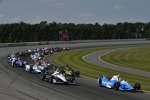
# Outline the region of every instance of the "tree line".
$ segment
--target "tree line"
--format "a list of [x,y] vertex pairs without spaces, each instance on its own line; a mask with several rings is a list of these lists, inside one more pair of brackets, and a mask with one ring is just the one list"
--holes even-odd
[[58,23],[54,22],[50,23],[47,23],[47,21],[41,21],[40,23],[32,24],[22,22],[18,23],[2,24],[0,24],[0,43],[13,42],[26,42],[45,41],[58,41],[59,39],[59,31],[63,31],[67,29],[70,33],[70,40],[89,40],[108,39],[129,39],[146,38],[150,38],[150,22],[146,23],[139,22],[135,23],[131,23],[127,22],[114,24],[106,24],[100,25],[99,23],[91,24],[83,24],[65,23]]

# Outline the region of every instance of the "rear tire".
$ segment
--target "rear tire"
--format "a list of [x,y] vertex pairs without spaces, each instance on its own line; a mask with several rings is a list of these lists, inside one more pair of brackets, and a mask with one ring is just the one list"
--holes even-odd
[[135,83],[134,88],[134,90],[135,92],[141,90],[141,86],[140,83]]
[[73,75],[71,78],[70,76],[70,81],[71,83],[75,82],[75,77]]
[[46,78],[46,74],[42,74],[42,79],[44,82]]
[[114,89],[115,91],[119,90],[120,84],[120,82],[116,82],[114,85]]
[[30,66],[29,71],[29,73],[31,73],[33,68],[31,67],[33,66]]
[[49,79],[49,83],[53,83],[53,81],[54,77],[52,75]]
[[79,77],[80,75],[80,71],[76,71],[75,74],[75,76]]

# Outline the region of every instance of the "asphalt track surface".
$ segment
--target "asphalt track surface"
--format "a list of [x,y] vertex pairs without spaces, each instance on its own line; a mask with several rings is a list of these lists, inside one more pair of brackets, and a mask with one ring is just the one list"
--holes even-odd
[[106,62],[101,59],[101,56],[105,55],[111,52],[118,50],[127,50],[124,48],[120,49],[122,48],[119,49],[107,50],[102,51],[94,52],[83,57],[83,58],[85,61],[95,65],[100,66],[105,68],[109,68],[115,70],[128,73],[142,76],[147,77],[149,77],[150,79],[150,73],[148,72],[143,71],[129,68],[119,66]]
[[[57,85],[51,84],[41,81],[40,76],[41,75],[27,73],[24,69],[20,68],[15,68],[11,67],[9,63],[7,61],[6,56],[9,52],[10,53],[31,48],[35,48],[40,47],[38,46],[34,46],[30,47],[14,47],[8,48],[10,47],[4,48],[0,48],[0,99],[3,100],[111,100],[109,99],[118,100],[149,100],[150,96],[150,93],[137,93],[123,92],[115,91],[111,89],[102,88],[97,85],[96,80],[92,80],[84,78],[78,78],[77,81],[77,85]],[[59,46],[63,47],[67,46],[72,47],[83,47],[98,46],[99,46],[119,44],[122,42],[117,42],[113,43],[107,42],[106,44],[104,43],[95,43],[71,44],[55,44],[55,46]],[[128,44],[126,43],[133,44],[129,42],[125,42],[121,44]],[[52,45],[48,46],[47,47],[55,47]],[[137,40],[133,43],[137,43],[139,44]],[[140,41],[140,43],[145,43],[145,42]],[[46,46],[39,46],[41,47],[45,47]],[[150,42],[148,40],[146,43]]]

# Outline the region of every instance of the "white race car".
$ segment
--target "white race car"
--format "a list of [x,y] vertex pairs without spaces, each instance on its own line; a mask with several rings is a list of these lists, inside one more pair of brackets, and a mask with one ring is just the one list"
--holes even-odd
[[56,84],[62,83],[67,84],[75,84],[75,76],[70,76],[66,75],[63,69],[59,68],[57,68],[53,73],[49,73],[47,72],[42,74],[42,80],[45,81]]
[[25,65],[25,69],[26,71],[32,73],[30,72],[36,73],[40,73],[45,70],[43,69],[46,68],[42,65],[39,65],[36,64],[32,65]]

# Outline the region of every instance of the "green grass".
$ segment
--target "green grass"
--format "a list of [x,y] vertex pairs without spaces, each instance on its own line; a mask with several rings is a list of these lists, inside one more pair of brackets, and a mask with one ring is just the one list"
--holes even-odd
[[101,57],[101,59],[103,59],[105,61],[116,65],[130,68],[144,71],[149,72],[150,72],[150,48],[149,46],[147,47],[142,47],[126,50],[120,51],[122,50],[112,52]]
[[[98,75],[105,75],[109,77],[110,77],[115,74],[119,74],[126,80],[133,85],[134,83],[139,82],[142,84],[142,88],[145,90],[146,90],[150,91],[150,79],[145,77],[140,76],[132,74],[130,74],[126,73],[113,70],[110,69],[97,66],[94,65],[86,62],[82,59],[82,57],[90,53],[97,51],[99,51],[111,49],[123,47],[121,46],[114,46],[110,47],[105,47],[89,49],[82,50],[68,51],[59,53],[55,53],[53,57],[49,56],[49,59],[52,59],[53,63],[54,63],[61,66],[65,66],[67,64],[72,67],[76,70],[80,70],[81,74],[81,75],[97,79],[98,77]],[[132,47],[130,46],[125,46],[125,48],[128,47]]]

